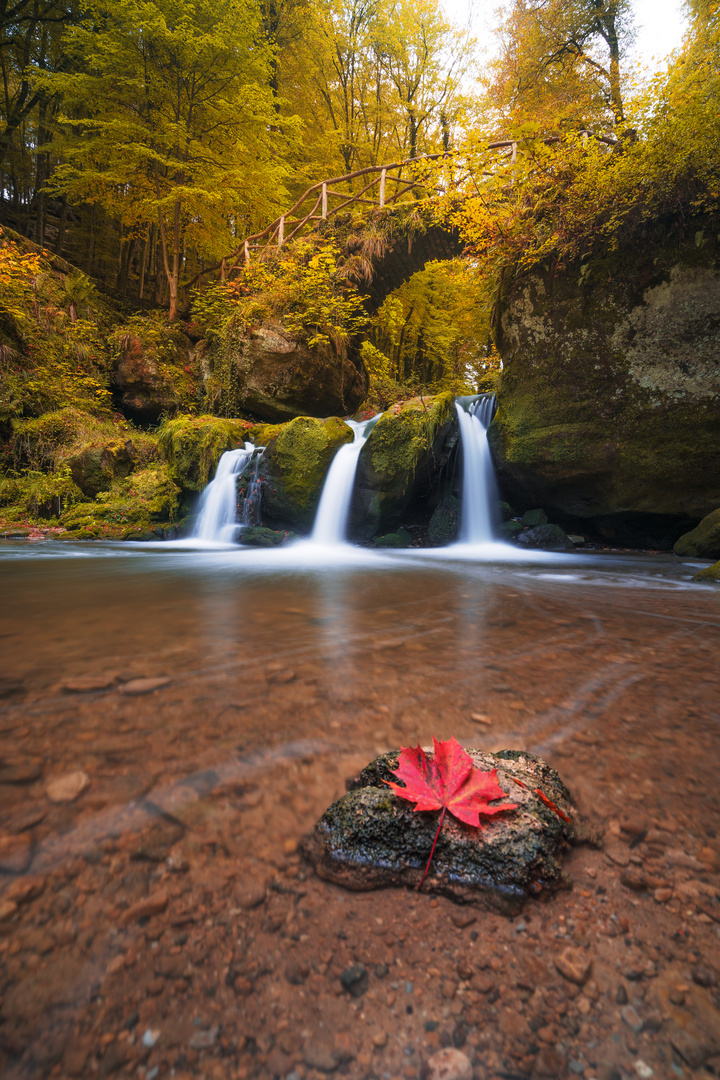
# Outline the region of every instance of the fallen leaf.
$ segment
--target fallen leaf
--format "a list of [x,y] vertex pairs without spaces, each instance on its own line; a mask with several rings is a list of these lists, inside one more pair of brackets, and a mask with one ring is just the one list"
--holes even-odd
[[393,774],[404,786],[386,781],[397,796],[415,804],[415,812],[442,810],[437,830],[425,871],[418,887],[420,889],[427,875],[446,811],[470,826],[481,828],[480,814],[488,816],[506,810],[515,809],[518,804],[506,803],[491,806],[490,802],[507,797],[497,781],[497,770],[483,771],[476,768],[471,758],[454,738],[439,742],[433,735],[434,754],[430,759],[420,746],[401,749],[398,768]]

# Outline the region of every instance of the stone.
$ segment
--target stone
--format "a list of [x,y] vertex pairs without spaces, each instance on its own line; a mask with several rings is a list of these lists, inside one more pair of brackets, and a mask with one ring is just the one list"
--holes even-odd
[[350,511],[348,533],[351,540],[363,542],[395,531],[413,501],[425,498],[435,485],[459,440],[459,432],[453,394],[443,393],[434,397],[412,399],[383,413],[375,425],[360,452]]
[[574,545],[565,533],[559,526],[552,524],[544,524],[539,526],[522,530],[515,538],[516,543],[521,546],[536,549],[559,551],[569,551],[574,549]]
[[[121,332],[119,338],[119,348],[112,375],[112,383],[119,406],[124,415],[139,424],[156,423],[162,414],[171,414],[177,411],[188,391],[195,397],[196,389],[194,381],[190,380],[185,372],[189,362],[189,342],[178,326],[166,328],[162,351],[166,369],[171,367],[166,358],[171,357],[172,373],[164,371],[151,343],[144,340],[144,333]],[[179,393],[178,386],[182,382],[186,382],[185,395]]]
[[469,1059],[461,1050],[451,1047],[447,1047],[438,1051],[429,1057],[423,1074],[426,1080],[471,1080],[473,1074],[472,1065]]
[[705,516],[695,528],[678,539],[673,548],[676,555],[698,558],[720,559],[720,507]]
[[287,963],[285,970],[285,978],[291,985],[298,986],[303,984],[310,973],[310,969],[308,965],[292,960]]
[[129,696],[137,696],[147,694],[163,688],[169,685],[173,681],[168,677],[155,677],[153,678],[139,678],[130,680],[118,686],[118,691],[122,694]]
[[333,1047],[327,1046],[320,1043],[310,1042],[303,1048],[303,1063],[312,1069],[327,1073],[333,1072],[339,1066],[341,1059],[341,1054]]
[[9,784],[20,784],[31,783],[39,779],[42,774],[42,761],[38,759],[23,759],[21,760],[5,760],[0,766],[0,783]]
[[692,580],[697,582],[706,583],[715,583],[720,582],[720,560],[714,564],[699,571],[693,575]]
[[643,1022],[634,1007],[628,1004],[621,1008],[621,1015],[624,1023],[633,1030],[637,1035],[643,1028]]
[[340,981],[343,988],[354,997],[360,997],[364,995],[368,988],[368,973],[366,967],[361,964],[354,964],[344,970],[340,976]]
[[116,677],[112,675],[100,676],[88,676],[65,680],[61,685],[61,690],[67,693],[78,694],[100,691],[107,689],[113,685]]
[[0,922],[8,921],[18,911],[18,905],[14,901],[3,899],[5,900],[0,900]]
[[298,535],[292,531],[284,530],[275,530],[260,526],[252,526],[242,530],[237,536],[237,542],[243,546],[270,548],[298,539]]
[[720,342],[708,330],[720,317],[720,268],[716,243],[698,249],[693,238],[706,222],[687,219],[680,234],[669,221],[658,222],[648,243],[629,242],[592,258],[589,274],[580,277],[576,264],[557,275],[549,266],[509,281],[499,307],[498,347],[504,362],[498,409],[489,432],[499,483],[509,502],[540,505],[579,533],[589,528],[611,542],[666,549],[720,505]]
[[533,1077],[544,1078],[551,1078],[555,1080],[563,1075],[565,1067],[565,1063],[564,1059],[554,1047],[548,1046],[544,1046],[540,1048],[535,1060],[533,1067]]
[[326,475],[331,463],[341,446],[353,440],[353,430],[337,416],[325,420],[314,417],[300,416],[285,424],[277,426],[259,426],[250,432],[258,443],[266,447],[258,467],[258,474],[262,482],[261,512],[263,525],[277,531],[293,530],[302,534],[309,533],[312,527]]
[[84,771],[77,770],[48,780],[46,784],[46,793],[51,802],[61,804],[74,802],[90,785],[90,779]]
[[592,958],[583,950],[568,946],[554,958],[554,963],[557,970],[565,979],[581,987],[588,979],[592,970]]
[[715,988],[718,984],[718,979],[716,973],[707,966],[699,964],[693,967],[691,971],[691,977],[694,983],[705,988]]
[[428,543],[432,546],[444,546],[457,540],[459,534],[460,516],[460,502],[454,495],[448,495],[443,498],[434,511],[429,523],[427,535]]
[[252,910],[264,903],[267,892],[267,884],[263,881],[247,879],[237,885],[234,894],[234,898],[238,905],[245,910]]
[[547,515],[543,509],[532,509],[527,511],[522,515],[521,522],[523,526],[532,528],[547,525],[549,520]]
[[[431,893],[441,893],[459,901],[515,913],[536,889],[536,875],[548,893],[563,885],[562,853],[575,839],[574,825],[559,818],[532,793],[537,786],[571,818],[577,815],[558,773],[540,759],[528,753],[513,750],[489,754],[475,748],[466,748],[476,766],[485,771],[497,768],[500,785],[519,809],[489,817],[483,827],[482,844],[477,844],[477,831],[447,815],[423,889]],[[320,877],[354,889],[364,890],[394,885],[417,886],[423,874],[437,826],[436,815],[414,813],[412,804],[393,795],[383,781],[392,780],[398,765],[399,751],[390,751],[371,762],[354,781],[355,787],[328,809],[301,846]],[[520,779],[524,787],[513,785],[511,778]]]
[[645,891],[648,887],[648,883],[647,878],[643,871],[629,867],[624,869],[620,876],[620,882],[627,888],[633,891],[640,892]]
[[121,922],[126,925],[144,918],[149,918],[163,912],[168,906],[168,891],[163,888],[138,901],[121,914]]
[[198,1050],[211,1048],[216,1045],[219,1031],[219,1026],[215,1026],[208,1029],[198,1031],[193,1034],[189,1041],[189,1046],[194,1049]]

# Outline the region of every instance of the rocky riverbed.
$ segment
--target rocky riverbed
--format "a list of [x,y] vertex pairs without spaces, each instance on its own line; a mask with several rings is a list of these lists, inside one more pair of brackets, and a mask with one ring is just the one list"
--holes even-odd
[[[266,563],[214,565],[164,553],[65,557],[61,567],[48,544],[31,560],[2,562],[4,597],[0,791],[0,1072],[9,1078],[106,1076],[248,1078],[439,1078],[704,1078],[720,1074],[720,809],[716,787],[720,625],[716,591],[682,584],[675,570],[658,575],[552,568],[410,566],[398,556],[373,566],[268,574]],[[603,848],[575,847],[564,862],[573,888],[531,900],[512,918],[403,888],[353,893],[318,878],[299,850],[315,821],[373,755],[395,746],[428,741],[431,734],[484,748],[525,747],[558,768],[583,816],[603,833]]]

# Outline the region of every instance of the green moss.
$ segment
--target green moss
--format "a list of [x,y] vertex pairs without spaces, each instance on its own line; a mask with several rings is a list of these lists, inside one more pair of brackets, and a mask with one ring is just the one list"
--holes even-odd
[[692,580],[697,582],[720,583],[720,560],[718,562],[697,572],[693,577]]
[[429,450],[440,426],[450,418],[454,396],[449,392],[427,399],[415,398],[384,413],[375,426],[367,445],[372,470],[378,478],[385,477],[405,486],[411,481],[421,457]]
[[703,518],[696,528],[680,537],[674,546],[675,555],[705,558],[716,558],[720,556],[720,507]]
[[244,421],[224,419],[208,415],[194,416],[183,415],[167,422],[158,430],[158,443],[167,461],[170,476],[184,491],[201,492],[213,476],[222,453],[241,445],[248,438],[251,425]]
[[74,506],[62,515],[61,522],[68,531],[68,538],[91,539],[141,539],[161,533],[175,521],[178,512],[180,491],[168,474],[167,467],[163,465],[152,469],[143,470],[115,483],[110,491],[101,493],[95,501]]
[[67,468],[51,476],[35,470],[30,470],[19,476],[0,478],[0,517],[4,523],[15,522],[31,524],[41,520],[46,523],[59,518],[64,510],[84,500],[85,496],[74,482]]
[[272,519],[305,532],[311,527],[327,471],[334,456],[341,445],[353,441],[352,429],[339,418],[333,417],[324,420],[308,417],[299,417],[286,424],[275,426],[273,435],[268,427],[265,434],[271,434],[260,467],[261,475],[266,481],[263,499],[264,512]]

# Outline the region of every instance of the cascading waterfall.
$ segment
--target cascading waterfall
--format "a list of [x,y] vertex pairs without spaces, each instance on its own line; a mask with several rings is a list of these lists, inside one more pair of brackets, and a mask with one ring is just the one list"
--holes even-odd
[[487,436],[487,431],[495,411],[495,395],[487,394],[474,397],[460,397],[455,402],[459,424],[463,456],[461,542],[468,544],[487,544],[496,542],[493,529],[498,495]]
[[225,543],[233,541],[237,527],[236,517],[237,499],[237,478],[250,461],[256,448],[251,442],[246,442],[243,448],[225,452],[220,458],[214,478],[202,492],[198,513],[198,518],[193,538],[204,542]]
[[360,452],[380,415],[367,420],[359,422],[349,420],[345,422],[352,428],[354,435],[353,442],[343,445],[337,453],[330,467],[323,487],[310,540],[314,544],[327,546],[341,544],[345,542],[351,500]]

